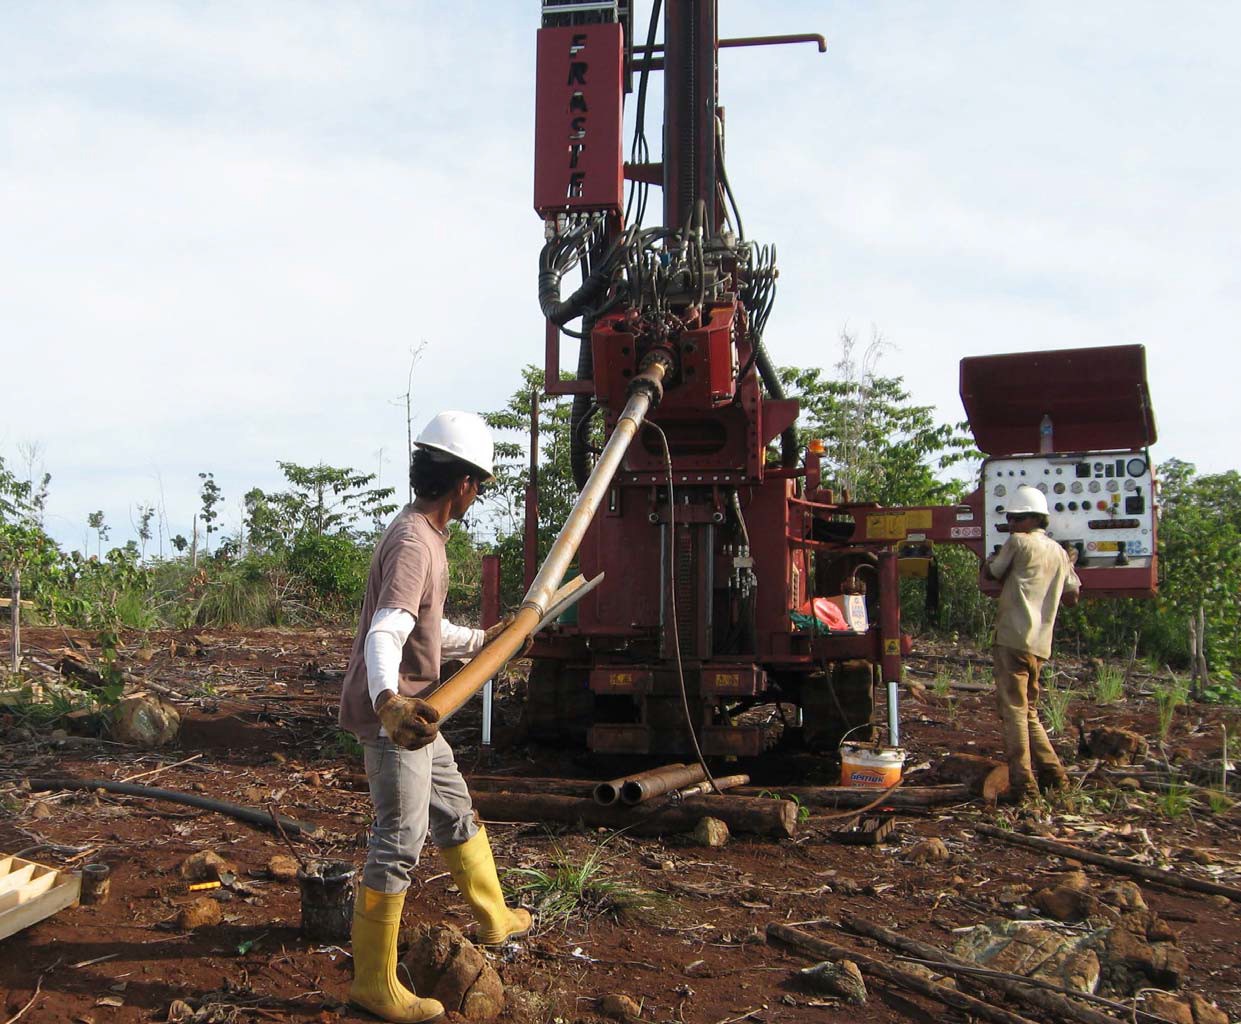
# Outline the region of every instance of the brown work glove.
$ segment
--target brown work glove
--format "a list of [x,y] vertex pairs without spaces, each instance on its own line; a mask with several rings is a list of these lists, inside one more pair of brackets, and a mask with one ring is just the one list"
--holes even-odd
[[387,696],[381,697],[376,709],[380,723],[394,743],[409,750],[417,750],[433,742],[438,734],[440,712],[427,702],[415,697],[407,697],[388,690]]
[[[514,620],[515,616],[511,614],[505,617],[485,630],[483,639],[484,645],[488,644],[508,628]],[[534,639],[532,635],[525,638],[522,648],[511,657],[516,658],[526,657],[533,645]]]

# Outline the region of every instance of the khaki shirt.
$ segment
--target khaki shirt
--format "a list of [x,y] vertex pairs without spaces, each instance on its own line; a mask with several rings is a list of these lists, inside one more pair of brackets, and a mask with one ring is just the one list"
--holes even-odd
[[1055,620],[1063,592],[1080,590],[1080,583],[1064,549],[1040,528],[1026,533],[1013,533],[989,564],[991,576],[1003,582],[997,613],[995,643],[1045,659],[1050,658]]
[[441,663],[441,625],[448,588],[447,535],[436,530],[425,516],[407,504],[385,531],[372,557],[360,619],[343,684],[339,716],[340,725],[363,739],[377,739],[380,727],[369,693],[365,655],[366,637],[376,611],[385,608],[403,609],[415,617],[415,625],[402,650],[398,687],[403,696],[418,696],[439,679]]

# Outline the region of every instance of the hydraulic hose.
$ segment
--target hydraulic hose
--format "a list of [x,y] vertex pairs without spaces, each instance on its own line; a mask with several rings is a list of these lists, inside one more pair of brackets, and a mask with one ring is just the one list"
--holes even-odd
[[629,399],[593,470],[509,626],[476,654],[474,658],[425,699],[438,711],[442,720],[458,710],[523,647],[526,640],[546,614],[594,516],[605,497],[612,480],[647,414],[662,398],[662,384],[668,365],[661,358],[649,361],[631,383]]
[[[777,400],[786,399],[786,393],[760,337],[754,337],[755,361],[761,379],[770,397]],[[781,463],[784,468],[792,468],[798,465],[799,445],[795,427],[791,426],[781,433]]]
[[[593,400],[590,394],[574,394],[570,415],[570,466],[575,485],[580,492],[590,477],[590,453],[587,439],[583,437],[580,428],[583,419],[589,416]],[[591,342],[594,318],[588,314],[583,319],[577,371],[577,380],[590,380],[593,376],[593,352]]]

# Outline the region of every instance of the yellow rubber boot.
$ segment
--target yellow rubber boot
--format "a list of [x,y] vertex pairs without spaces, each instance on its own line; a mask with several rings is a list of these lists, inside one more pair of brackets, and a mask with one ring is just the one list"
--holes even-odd
[[404,986],[396,976],[397,942],[405,893],[385,894],[363,886],[357,893],[352,931],[352,949],[354,965],[354,978],[350,993],[350,1001],[384,1020],[398,1024],[418,1024],[439,1019],[444,1013],[444,1006],[437,1000],[419,997]]
[[497,945],[528,934],[532,924],[531,914],[523,909],[511,909],[505,904],[491,848],[484,827],[466,843],[442,850],[454,881],[474,911],[479,926],[475,941],[483,945]]

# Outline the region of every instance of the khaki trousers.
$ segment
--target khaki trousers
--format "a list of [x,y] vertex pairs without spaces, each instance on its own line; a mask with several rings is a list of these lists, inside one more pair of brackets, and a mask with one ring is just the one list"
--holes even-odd
[[440,849],[459,845],[471,839],[478,831],[468,788],[455,762],[453,751],[441,734],[432,743],[415,751],[401,748],[385,737],[363,743],[366,771],[375,815],[362,880],[369,888],[389,895],[407,890],[428,834]]
[[1038,717],[1039,675],[1044,660],[1031,654],[997,644],[993,649],[993,660],[997,707],[1001,721],[1011,789],[1013,793],[1037,791],[1036,775],[1043,778],[1063,774],[1063,767]]

